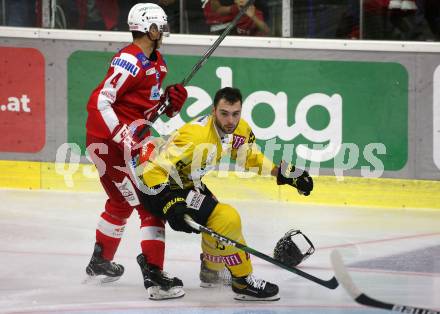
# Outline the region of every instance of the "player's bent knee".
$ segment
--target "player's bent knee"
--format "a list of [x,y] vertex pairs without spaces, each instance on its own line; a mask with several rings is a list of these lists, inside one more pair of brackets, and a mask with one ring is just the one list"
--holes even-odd
[[106,212],[110,215],[118,218],[126,220],[130,217],[133,210],[133,207],[129,206],[128,203],[124,202],[119,202],[107,200],[105,207],[105,212]]
[[241,219],[239,214],[237,210],[233,207],[227,204],[219,203],[215,208],[213,214],[216,222],[214,224],[213,228],[216,229],[225,235],[234,234],[237,232],[241,232]]

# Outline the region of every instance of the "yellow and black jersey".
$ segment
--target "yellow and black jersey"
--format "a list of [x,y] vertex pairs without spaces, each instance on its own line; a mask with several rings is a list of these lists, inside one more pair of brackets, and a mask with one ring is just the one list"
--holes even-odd
[[170,182],[171,187],[190,188],[198,186],[203,176],[218,165],[222,157],[229,156],[245,169],[259,173],[269,173],[276,166],[268,160],[254,144],[255,137],[248,123],[241,118],[234,134],[220,135],[211,115],[207,115],[198,118],[188,123],[173,133],[166,143],[161,147],[159,152],[146,164],[143,174],[143,181],[148,187],[153,187],[163,183]]

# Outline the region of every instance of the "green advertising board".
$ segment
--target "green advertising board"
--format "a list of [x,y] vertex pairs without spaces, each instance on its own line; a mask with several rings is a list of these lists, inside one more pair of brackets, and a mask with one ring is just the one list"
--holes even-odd
[[[349,159],[354,156],[351,167],[355,169],[370,166],[379,159],[385,170],[401,170],[405,165],[408,157],[408,75],[406,69],[398,63],[313,60],[297,60],[219,57],[211,57],[188,85],[189,97],[181,114],[171,120],[164,118],[158,125],[167,133],[179,127],[196,116],[209,112],[214,93],[221,87],[232,86],[240,88],[243,94],[243,116],[253,128],[259,145],[265,150],[268,142],[272,150],[275,144],[274,161],[291,158],[293,162],[299,158],[324,168],[338,167],[342,163],[350,163]],[[110,63],[112,54],[103,52],[77,51],[71,55],[68,61],[68,141],[79,144],[84,154],[85,138],[86,104],[91,92],[103,78]],[[187,56],[167,55],[166,59],[169,70],[164,85],[179,82],[187,75],[201,56]]]

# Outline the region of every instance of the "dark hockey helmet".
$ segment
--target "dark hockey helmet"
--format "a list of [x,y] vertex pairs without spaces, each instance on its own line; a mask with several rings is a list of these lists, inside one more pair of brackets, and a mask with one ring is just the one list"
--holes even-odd
[[314,246],[307,236],[306,236],[299,230],[291,229],[278,241],[274,249],[274,258],[282,263],[287,266],[294,267],[298,265],[307,258],[315,252]]

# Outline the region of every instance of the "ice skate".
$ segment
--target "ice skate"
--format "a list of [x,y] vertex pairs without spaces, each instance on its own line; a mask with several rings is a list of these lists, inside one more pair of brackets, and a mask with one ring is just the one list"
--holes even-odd
[[149,299],[156,300],[168,299],[177,298],[183,297],[185,293],[183,289],[183,283],[179,278],[175,277],[169,277],[167,273],[163,271],[158,267],[152,264],[147,263],[143,254],[137,255],[137,261],[141,269],[144,280],[144,285],[147,291]]
[[228,269],[224,266],[223,270],[217,271],[209,269],[206,265],[203,259],[203,254],[200,255],[201,262],[199,278],[200,278],[200,287],[207,288],[214,288],[224,286],[231,286],[231,282],[232,278],[230,273]]
[[251,274],[244,277],[232,277],[232,289],[236,294],[234,299],[244,301],[275,301],[280,299],[279,294],[278,296],[279,289],[277,285],[271,283],[261,279],[257,279]]
[[112,282],[117,280],[121,277],[124,272],[124,267],[121,265],[102,258],[102,249],[101,244],[95,243],[94,250],[90,262],[86,268],[86,272],[89,277],[85,281],[85,283],[92,281],[97,281],[101,283],[105,283]]

